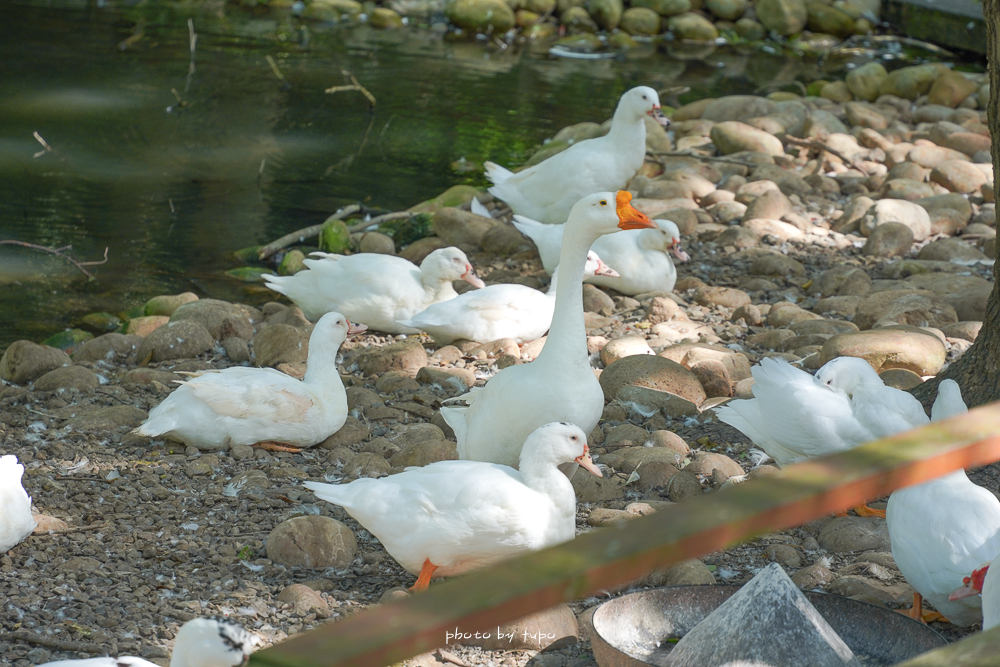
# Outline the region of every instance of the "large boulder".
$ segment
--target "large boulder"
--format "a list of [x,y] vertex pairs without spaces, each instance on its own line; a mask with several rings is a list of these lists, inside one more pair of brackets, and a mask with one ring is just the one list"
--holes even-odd
[[192,320],[201,324],[215,340],[221,340],[233,334],[248,340],[253,337],[252,323],[247,310],[238,305],[215,299],[200,299],[183,304],[176,308],[170,317],[170,321]]
[[878,372],[893,368],[901,368],[910,370],[922,376],[937,374],[943,365],[947,354],[944,345],[935,335],[915,327],[898,326],[836,335],[825,341],[820,353],[820,363],[823,364],[842,355],[863,358],[871,364]]
[[158,328],[148,335],[139,346],[136,357],[142,362],[148,360],[154,362],[176,359],[193,358],[211,349],[214,344],[213,337],[201,323],[195,320],[179,320],[170,322],[166,325]]
[[20,340],[11,344],[0,359],[0,379],[16,384],[26,384],[57,368],[72,363],[70,357],[64,352],[55,348],[38,344],[27,340]]
[[614,400],[624,386],[636,386],[666,392],[680,396],[695,404],[699,405],[706,400],[706,394],[698,379],[690,370],[679,364],[663,357],[644,355],[635,355],[620,359],[607,367],[600,376],[600,382],[607,401]]
[[446,8],[446,15],[453,23],[464,29],[474,33],[505,33],[515,25],[515,18],[514,13],[510,6],[502,0],[453,0]]
[[350,529],[342,523],[328,517],[310,515],[295,517],[278,524],[267,537],[266,556],[273,562],[280,565],[316,569],[334,568],[343,570],[353,562],[357,547],[356,540]]

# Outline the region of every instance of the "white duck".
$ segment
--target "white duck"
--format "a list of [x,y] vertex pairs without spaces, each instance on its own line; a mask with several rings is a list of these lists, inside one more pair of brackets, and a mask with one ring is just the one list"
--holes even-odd
[[[183,624],[177,633],[169,667],[236,667],[244,665],[257,644],[259,639],[241,627],[228,621],[209,618],[195,618]],[[122,656],[118,657],[103,657],[75,660],[63,660],[44,663],[38,667],[160,667],[154,663],[139,657]]]
[[432,578],[456,575],[491,564],[529,550],[535,550],[570,540],[575,536],[576,497],[573,486],[557,465],[574,461],[599,477],[603,475],[590,458],[586,435],[576,426],[564,423],[548,423],[529,435],[521,452],[519,471],[507,466],[471,461],[441,461],[379,479],[363,478],[341,486],[307,481],[304,485],[325,501],[343,506],[349,514],[379,539],[389,553],[408,571],[420,574],[413,590],[425,590]]
[[462,279],[479,288],[485,285],[476,275],[464,252],[454,246],[433,251],[418,266],[400,257],[375,253],[364,253],[347,256],[316,252],[310,254],[318,259],[303,260],[308,269],[289,276],[264,275],[268,288],[287,296],[300,307],[307,318],[314,321],[327,312],[340,312],[352,321],[362,323],[375,330],[396,334],[417,333],[416,329],[399,325],[397,320],[405,320],[435,303],[457,297],[451,281]]
[[29,536],[37,525],[31,513],[31,500],[21,483],[24,468],[15,455],[0,456],[0,554],[4,554]]
[[603,392],[589,364],[584,319],[582,278],[589,247],[599,236],[625,229],[652,227],[650,219],[630,205],[631,195],[626,191],[591,194],[581,199],[571,210],[563,243],[554,314],[546,343],[533,363],[506,367],[485,384],[457,400],[466,400],[468,407],[441,407],[442,416],[455,432],[460,458],[516,466],[523,442],[533,430],[551,421],[564,421],[575,424],[589,434],[600,419],[604,402]]
[[[558,278],[558,271],[552,277],[548,290],[544,293],[520,284],[496,284],[464,293],[453,299],[435,304],[411,318],[399,323],[428,333],[438,345],[446,345],[457,339],[466,339],[479,342],[487,342],[509,337],[519,344],[539,338],[547,331],[552,322]],[[588,255],[584,275],[617,275],[592,251]]]
[[[782,360],[766,358],[752,370],[754,399],[734,400],[715,410],[719,419],[744,433],[780,466],[849,449],[869,441],[892,435],[925,424],[928,420],[919,402],[910,394],[885,385],[866,360],[850,357],[840,357],[829,362],[819,369],[814,377]],[[859,506],[855,510],[863,516],[884,516],[884,512]]]
[[165,436],[205,450],[219,450],[231,444],[254,444],[262,442],[278,442],[297,447],[308,447],[324,440],[343,426],[348,412],[346,393],[336,365],[338,351],[348,335],[365,331],[364,325],[354,325],[339,313],[328,313],[319,319],[310,336],[306,372],[302,381],[272,368],[231,367],[221,371],[207,372],[181,382],[179,387],[150,412],[149,418],[133,432],[148,436]]
[[[655,219],[656,229],[634,230],[599,238],[592,247],[608,265],[618,273],[620,277],[595,276],[587,278],[585,282],[615,289],[621,293],[631,295],[658,290],[667,291],[673,290],[677,277],[676,267],[666,252],[672,253],[679,261],[686,261],[690,258],[682,248],[679,228],[671,220]],[[513,223],[518,230],[533,240],[538,250],[545,270],[551,274],[558,265],[564,225],[547,225],[515,214]]]
[[506,202],[514,212],[548,224],[566,221],[570,210],[580,198],[590,193],[623,188],[643,164],[646,150],[646,129],[644,117],[649,115],[665,126],[669,124],[661,110],[657,91],[641,85],[622,94],[607,135],[582,141],[540,163],[515,173],[491,162],[485,162],[486,176],[495,184],[489,191],[496,197]]
[[[897,490],[890,495],[887,508],[887,523],[894,560],[907,581],[916,591],[911,617],[921,618],[921,596],[931,602],[935,609],[956,625],[967,626],[979,622],[982,613],[980,598],[971,597],[950,601],[949,596],[972,570],[1000,555],[1000,501],[989,491],[971,482],[963,470],[958,470],[931,481]],[[938,395],[932,408],[932,421],[946,419],[967,412],[959,387],[953,380],[944,380],[939,384]]]
[[949,600],[954,601],[967,598],[977,594],[981,595],[982,619],[982,630],[986,631],[1000,625],[1000,567],[990,569],[990,564],[984,564],[983,566],[971,572],[971,574],[963,579],[964,585],[949,596]]

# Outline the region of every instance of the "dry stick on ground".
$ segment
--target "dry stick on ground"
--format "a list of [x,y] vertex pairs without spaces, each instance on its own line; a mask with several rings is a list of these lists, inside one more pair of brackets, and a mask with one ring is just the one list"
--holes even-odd
[[786,143],[791,145],[813,149],[821,152],[827,152],[843,161],[844,164],[849,165],[856,169],[866,176],[870,175],[868,172],[860,163],[853,159],[817,140],[803,140],[787,135],[783,138]]
[[106,247],[104,253],[104,258],[99,261],[80,262],[62,253],[73,248],[69,245],[61,248],[52,248],[35,244],[14,240],[0,240],[0,245],[15,245],[48,252],[64,259],[70,262],[92,281],[94,276],[83,267],[105,264],[108,260],[108,248]]
[[330,220],[341,220],[361,210],[360,206],[356,204],[346,206],[322,223],[301,229],[285,235],[274,241],[260,248],[258,252],[258,259],[263,260],[268,258],[284,247],[319,235],[322,228],[325,223]]
[[342,74],[350,79],[351,85],[336,86],[325,90],[325,93],[330,94],[345,91],[350,91],[355,90],[361,92],[368,100],[370,104],[370,109],[374,110],[376,103],[376,99],[373,94],[360,84],[353,74],[346,70],[342,70]]
[[11,642],[18,642],[38,645],[62,651],[73,651],[94,654],[104,653],[105,648],[89,642],[83,642],[68,640],[62,640],[52,637],[21,630],[8,633],[0,633],[0,640]]

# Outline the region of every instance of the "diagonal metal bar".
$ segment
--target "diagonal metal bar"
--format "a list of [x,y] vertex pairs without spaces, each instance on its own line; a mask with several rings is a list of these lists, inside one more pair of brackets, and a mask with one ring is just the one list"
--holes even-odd
[[901,487],[926,481],[959,468],[977,466],[1000,460],[1000,402],[955,418],[835,455],[790,466],[777,475],[667,509],[614,528],[591,532],[567,544],[535,552],[436,586],[412,598],[379,607],[295,637],[251,656],[250,667],[376,666],[390,664],[446,644],[446,632],[486,630],[545,608],[636,580],[652,570],[727,547],[760,534],[797,525],[824,514],[852,507]]

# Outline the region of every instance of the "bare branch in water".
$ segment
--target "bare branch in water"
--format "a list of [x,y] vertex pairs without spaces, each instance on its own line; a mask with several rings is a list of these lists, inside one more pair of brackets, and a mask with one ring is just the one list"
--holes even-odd
[[98,261],[80,262],[63,253],[72,249],[71,244],[60,248],[52,248],[35,244],[14,240],[0,240],[0,245],[15,245],[43,251],[47,252],[60,257],[70,262],[85,275],[90,280],[94,279],[93,275],[83,267],[105,264],[108,260],[108,247],[105,248],[103,260]]
[[374,110],[376,103],[376,99],[372,93],[359,83],[352,73],[346,70],[342,70],[342,74],[350,79],[351,85],[336,86],[325,90],[325,93],[330,94],[345,91],[359,91],[367,98],[370,104],[370,110]]
[[45,141],[37,131],[33,133],[34,138],[43,146],[43,150],[38,152],[33,155],[34,158],[38,158],[48,152],[52,152],[53,150],[51,146]]
[[276,77],[282,82],[283,88],[287,89],[291,88],[291,85],[283,75],[278,67],[277,63],[271,55],[266,55],[266,59]]
[[343,208],[322,223],[301,229],[285,235],[274,241],[260,248],[258,252],[258,259],[262,260],[266,259],[274,254],[279,250],[295,243],[318,236],[324,224],[330,220],[341,220],[361,210],[360,206],[356,204],[351,204]]
[[417,214],[407,211],[384,214],[371,219],[366,222],[359,223],[348,228],[348,232],[353,233],[362,231],[374,225],[377,226],[384,222],[399,219],[410,218]]

